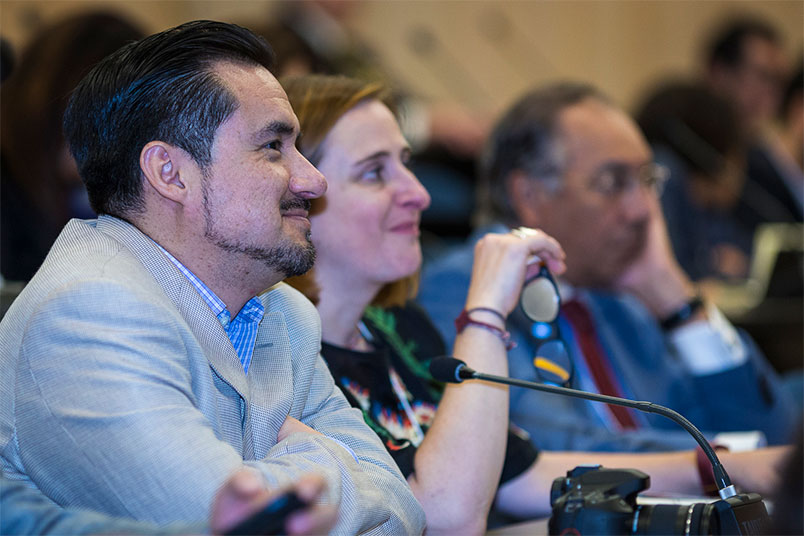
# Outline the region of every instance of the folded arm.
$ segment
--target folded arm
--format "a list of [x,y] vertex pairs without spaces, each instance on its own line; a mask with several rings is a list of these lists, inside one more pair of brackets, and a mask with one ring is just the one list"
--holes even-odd
[[[234,390],[221,391],[222,379],[216,376],[180,314],[164,302],[137,295],[137,291],[105,280],[76,285],[51,295],[30,319],[20,352],[16,401],[18,458],[21,466],[38,487],[59,504],[86,507],[111,514],[163,523],[175,520],[205,520],[215,492],[230,474],[244,466],[243,424],[245,405]],[[260,471],[274,488],[289,485],[309,470],[322,473],[330,489],[325,501],[335,504],[352,499],[341,475],[362,472],[347,451],[323,437],[297,433],[274,445],[263,459],[247,462]],[[343,525],[356,531],[370,527],[349,525],[350,519]],[[278,430],[287,415],[276,416]]]

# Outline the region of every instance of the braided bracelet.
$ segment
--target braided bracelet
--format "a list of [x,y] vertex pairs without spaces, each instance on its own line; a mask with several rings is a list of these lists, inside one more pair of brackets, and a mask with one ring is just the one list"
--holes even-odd
[[472,312],[483,311],[491,313],[502,319],[504,324],[506,318],[499,312],[491,308],[479,307],[467,310],[465,308],[456,319],[455,323],[457,335],[461,333],[467,326],[471,325],[485,329],[497,335],[503,342],[507,350],[513,349],[517,344],[510,340],[511,334],[507,331],[488,323],[474,320],[469,316]]

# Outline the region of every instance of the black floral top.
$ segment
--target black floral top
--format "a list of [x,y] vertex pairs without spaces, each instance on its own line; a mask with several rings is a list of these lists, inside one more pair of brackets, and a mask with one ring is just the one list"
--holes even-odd
[[[322,354],[329,366],[335,381],[353,406],[362,410],[366,422],[378,434],[406,478],[414,471],[413,461],[416,449],[433,420],[444,386],[431,378],[428,369],[431,358],[445,355],[446,351],[441,337],[420,308],[412,303],[404,307],[385,309],[370,307],[366,310],[363,320],[366,336],[375,348],[369,352],[355,351],[323,343]],[[535,462],[538,453],[523,431],[511,426],[501,483],[518,476]]]

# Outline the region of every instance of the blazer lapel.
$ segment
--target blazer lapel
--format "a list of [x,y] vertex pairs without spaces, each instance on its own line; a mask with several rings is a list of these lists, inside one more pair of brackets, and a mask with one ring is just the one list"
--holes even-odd
[[[276,442],[278,431],[291,411],[294,389],[294,377],[292,367],[292,350],[283,312],[271,311],[266,307],[266,313],[260,325],[252,359],[247,378],[248,382],[253,388],[251,402],[248,407],[252,438],[257,459],[263,457]],[[263,297],[263,303],[267,304],[267,300]]]
[[249,385],[238,356],[220,323],[192,284],[163,253],[152,240],[131,224],[117,218],[102,215],[98,219],[97,229],[118,241],[131,251],[152,275],[179,310],[204,351],[206,357],[215,373],[239,393],[248,404],[250,392]]

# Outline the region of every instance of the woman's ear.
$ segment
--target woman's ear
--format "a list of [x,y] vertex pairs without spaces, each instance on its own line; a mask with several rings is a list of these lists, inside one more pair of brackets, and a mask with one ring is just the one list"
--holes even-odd
[[531,177],[521,170],[515,170],[510,173],[506,180],[506,191],[517,221],[524,226],[537,228],[541,226],[541,217],[544,213],[545,203],[549,194],[545,189],[545,185],[540,181]]
[[151,141],[144,146],[140,155],[140,167],[145,178],[157,193],[163,197],[178,203],[182,203],[187,194],[187,189],[181,177],[179,164],[182,159],[178,157],[181,150],[174,146],[161,141]]

